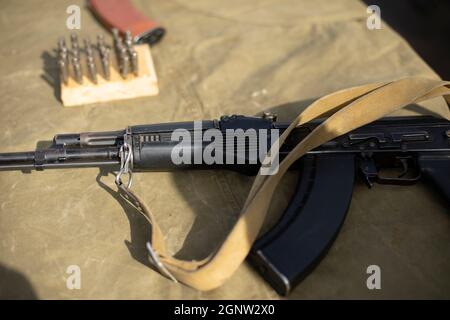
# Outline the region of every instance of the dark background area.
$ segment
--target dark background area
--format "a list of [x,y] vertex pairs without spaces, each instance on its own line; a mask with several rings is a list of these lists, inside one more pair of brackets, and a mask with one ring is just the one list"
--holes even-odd
[[381,10],[381,18],[400,34],[414,49],[442,78],[446,80],[450,79],[450,0],[362,0],[369,5],[378,5]]

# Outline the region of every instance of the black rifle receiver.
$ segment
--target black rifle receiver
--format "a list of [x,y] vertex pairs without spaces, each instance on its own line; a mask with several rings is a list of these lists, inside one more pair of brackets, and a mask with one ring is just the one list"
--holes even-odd
[[[335,239],[343,223],[351,200],[355,177],[360,176],[370,188],[374,183],[403,185],[414,184],[423,178],[433,183],[450,203],[450,121],[428,117],[406,117],[381,119],[337,138],[311,151],[293,165],[292,169],[300,169],[300,177],[296,191],[288,207],[276,225],[256,241],[249,256],[250,261],[279,294],[285,295],[311,271],[325,254]],[[196,152],[202,152],[209,142],[202,141],[198,144],[198,138],[195,134],[196,123],[190,122],[132,126],[120,131],[56,135],[51,146],[47,149],[25,152],[0,154],[0,170],[38,170],[74,167],[109,167],[119,171],[123,157],[122,149],[126,143],[132,151],[132,171],[162,171],[186,169],[227,169],[250,175],[256,174],[260,166],[259,160],[255,162],[250,160],[250,151],[259,150],[260,144],[247,140],[225,140],[223,158],[230,154],[226,147],[232,145],[232,150],[245,150],[244,157],[236,152],[232,156],[233,164],[221,163],[207,164],[203,160],[199,163],[194,161]],[[280,136],[289,124],[277,123],[273,116],[252,117],[234,115],[215,120],[201,122],[201,134],[212,128],[224,133],[228,130],[243,129],[266,130],[269,141],[271,129],[279,130]],[[180,143],[171,135],[182,128],[193,139],[188,148],[192,153],[190,163],[176,164],[171,159],[172,150]],[[295,145],[320,124],[320,120],[297,127],[280,148],[280,162]],[[401,168],[400,175],[386,176],[382,174],[382,168]]]

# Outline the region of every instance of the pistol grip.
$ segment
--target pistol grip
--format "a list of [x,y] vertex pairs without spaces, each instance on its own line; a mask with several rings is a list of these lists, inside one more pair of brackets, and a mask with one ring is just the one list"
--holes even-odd
[[255,242],[248,259],[279,294],[285,295],[309,273],[320,261],[335,239],[345,218],[351,200],[355,176],[355,159],[353,155],[309,155],[301,159],[301,173],[296,192],[280,220],[275,226]]
[[450,204],[450,154],[446,153],[442,153],[440,154],[423,154],[419,155],[418,159],[418,163],[423,176],[427,180],[433,183],[435,186],[447,200]]

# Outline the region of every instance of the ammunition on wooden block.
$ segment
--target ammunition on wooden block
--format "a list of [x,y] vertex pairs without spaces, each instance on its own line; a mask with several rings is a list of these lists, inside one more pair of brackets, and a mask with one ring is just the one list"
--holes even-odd
[[70,51],[66,45],[64,37],[59,38],[57,44],[57,61],[61,81],[61,98],[64,106],[71,106],[138,97],[157,95],[158,91],[157,79],[149,46],[144,44],[136,45],[130,32],[125,32],[123,39],[118,30],[113,30],[113,42],[108,44],[103,34],[98,35],[96,44],[92,44],[88,37],[83,40],[84,47],[80,48],[78,36],[75,32],[70,35]]

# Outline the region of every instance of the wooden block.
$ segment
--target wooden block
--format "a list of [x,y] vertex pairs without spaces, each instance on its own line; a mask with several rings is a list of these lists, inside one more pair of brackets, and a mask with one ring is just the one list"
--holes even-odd
[[157,95],[159,91],[157,82],[157,78],[153,62],[149,45],[143,44],[133,46],[138,54],[139,76],[130,73],[125,80],[119,72],[116,56],[112,54],[111,61],[110,80],[104,79],[99,61],[96,61],[97,73],[97,84],[91,81],[87,75],[87,67],[82,56],[83,82],[81,85],[74,80],[73,74],[73,70],[69,69],[69,78],[67,84],[61,83],[61,98],[64,106],[67,107],[117,100]]

